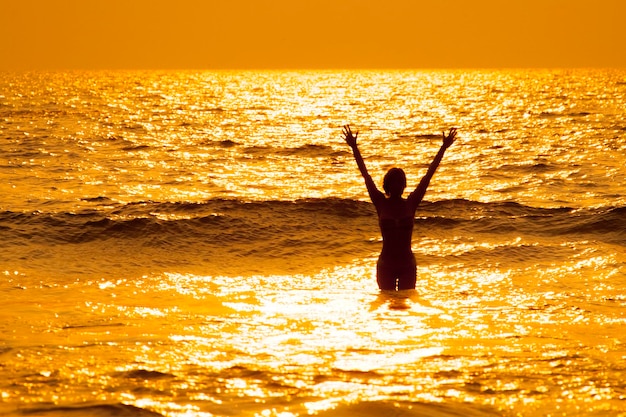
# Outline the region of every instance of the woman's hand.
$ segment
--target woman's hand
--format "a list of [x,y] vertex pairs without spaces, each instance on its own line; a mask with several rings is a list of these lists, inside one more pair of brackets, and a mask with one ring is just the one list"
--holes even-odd
[[357,143],[358,131],[357,132],[353,134],[351,130],[350,125],[344,125],[342,133],[346,142],[351,148],[355,148],[357,147]]
[[453,144],[456,139],[457,132],[457,128],[451,128],[448,134],[446,136],[445,130],[442,134],[443,140],[443,144],[442,146],[447,149],[449,147]]

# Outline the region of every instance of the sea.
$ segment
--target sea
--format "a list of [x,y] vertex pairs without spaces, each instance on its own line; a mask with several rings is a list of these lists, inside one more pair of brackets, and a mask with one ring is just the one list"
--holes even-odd
[[[535,70],[311,71],[76,71],[0,73],[0,416],[326,417],[423,416],[626,416],[626,69]],[[382,245],[376,214],[341,129],[348,123],[355,131],[370,174],[379,185],[386,170],[394,165],[406,170],[410,190],[418,184],[441,145],[443,131],[458,127],[458,139],[447,152],[416,215],[412,245],[418,265],[417,290],[381,293],[375,282],[375,264]]]

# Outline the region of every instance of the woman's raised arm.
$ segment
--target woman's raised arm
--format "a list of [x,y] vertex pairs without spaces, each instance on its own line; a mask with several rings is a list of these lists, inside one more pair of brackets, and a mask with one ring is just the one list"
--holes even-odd
[[342,133],[347,144],[349,145],[353,152],[354,157],[360,172],[363,178],[371,200],[376,204],[379,199],[384,198],[384,194],[378,190],[374,182],[368,172],[363,158],[357,145],[358,131],[353,133],[349,125],[345,125],[343,128]]
[[443,143],[440,149],[430,165],[427,172],[422,179],[414,191],[410,194],[408,198],[415,207],[421,202],[426,192],[430,182],[442,159],[446,150],[453,144],[456,139],[457,132],[457,128],[451,128],[448,134],[442,132]]

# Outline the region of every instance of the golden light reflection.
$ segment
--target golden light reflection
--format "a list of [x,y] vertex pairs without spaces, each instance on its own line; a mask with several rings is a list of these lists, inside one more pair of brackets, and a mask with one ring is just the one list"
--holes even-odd
[[193,416],[204,417],[213,417],[212,413],[201,412],[199,407],[191,405],[183,405],[173,402],[163,402],[148,398],[141,398],[128,402],[131,404],[141,409],[154,410],[157,412],[162,412],[169,416],[176,417],[189,417]]
[[[26,95],[5,94],[7,118],[23,117],[4,127],[17,156],[3,171],[16,173],[4,187],[8,217],[37,210],[36,225],[50,211],[54,225],[94,216],[121,232],[132,220],[152,224],[157,231],[83,237],[84,222],[72,245],[46,245],[47,235],[16,248],[16,265],[3,266],[7,299],[0,326],[8,348],[0,347],[6,379],[0,395],[17,405],[64,405],[91,402],[131,404],[167,415],[222,415],[226,407],[251,407],[249,414],[285,417],[313,413],[347,403],[408,402],[493,406],[496,414],[619,410],[623,355],[623,248],[595,230],[581,236],[571,230],[596,224],[592,207],[625,201],[618,182],[623,169],[619,94],[623,84],[612,86],[621,74],[599,77],[584,72],[581,104],[615,109],[588,115],[566,104],[568,72],[423,72],[280,73],[59,74],[42,77],[44,122],[16,110],[36,95],[31,82],[11,85]],[[388,294],[377,291],[374,275],[379,240],[374,211],[365,209],[366,191],[337,129],[343,122],[359,123],[364,152],[377,180],[391,164],[406,167],[412,184],[417,182],[438,145],[436,134],[441,123],[459,126],[463,135],[444,161],[429,192],[414,249],[418,259],[418,291]],[[204,220],[235,224],[229,231],[216,228],[206,235]],[[67,78],[76,76],[82,90],[65,98]],[[541,228],[543,218],[556,220],[557,235]],[[257,245],[257,231],[269,231],[266,245]],[[34,127],[27,132],[12,128],[23,121]],[[19,154],[31,142],[36,156]],[[192,223],[200,225],[189,233],[177,233]],[[549,209],[573,206],[582,210],[570,212]],[[238,242],[220,238],[232,231]],[[322,201],[295,203],[314,196]],[[296,209],[280,211],[287,201]],[[508,217],[508,209],[524,214]],[[9,222],[9,231],[23,225]],[[77,122],[66,114],[81,114]]]
[[[379,343],[391,343],[395,346],[409,343],[406,333],[389,329],[384,335],[376,336],[379,330],[358,325],[359,333],[349,330],[333,315],[327,315],[336,308],[354,318],[351,305],[361,304],[368,293],[337,292],[337,306],[328,303],[328,295],[314,294],[292,289],[287,296],[279,297],[279,292],[270,292],[260,296],[257,288],[257,296],[253,298],[244,298],[232,308],[246,320],[246,337],[255,344],[235,344],[250,354],[270,355],[276,359],[257,361],[257,365],[264,362],[276,370],[286,366],[278,357],[285,355],[290,358],[288,366],[327,366],[342,372],[373,372],[372,376],[361,381],[339,381],[317,384],[316,390],[321,396],[350,391],[355,398],[375,396],[383,392],[410,393],[414,383],[388,385],[383,389],[378,381],[377,370],[392,373],[412,363],[422,363],[423,359],[433,358],[437,367],[441,370],[440,356],[445,352],[453,352],[478,334],[494,334],[493,326],[499,322],[485,319],[498,317],[498,311],[490,313],[476,311],[464,314],[462,320],[468,323],[452,332],[461,345],[412,348],[406,351],[396,349],[388,354],[377,354],[367,349],[376,349]],[[260,381],[255,382],[242,378],[232,378],[225,381],[224,389],[249,397],[262,397],[268,395],[268,391]],[[411,333],[411,338],[426,341],[435,335],[440,344],[452,342],[450,330],[433,335],[418,325]],[[452,388],[443,388],[447,384],[459,383],[464,379],[452,379],[436,382],[437,392],[445,398],[457,398],[462,391]],[[470,360],[459,358],[456,363],[446,361],[449,369],[458,369],[489,366],[490,360]],[[475,284],[478,288],[488,283],[498,285],[506,274],[476,274]],[[186,337],[182,335],[172,339],[179,343],[191,343],[190,347],[214,343],[210,337]],[[204,282],[201,277],[184,277],[178,276],[173,278],[181,288],[188,287],[191,282]],[[499,346],[497,337],[492,343],[476,347],[477,351],[497,348],[512,352],[517,349],[513,346]],[[500,384],[482,389],[506,392],[514,388],[514,382],[504,382]],[[205,360],[204,366],[216,366],[224,372],[238,362],[229,359],[226,366],[219,366],[219,356],[215,356],[213,365]],[[334,352],[325,357],[309,353],[289,353],[293,348],[298,352],[300,348]],[[279,281],[294,278],[282,276],[270,277],[254,278],[251,283]],[[519,334],[528,334],[528,329],[517,326],[512,332],[502,333],[500,337],[512,337]],[[370,333],[373,338],[360,348],[362,332]],[[289,383],[304,388],[308,386],[307,382],[297,379]],[[459,316],[455,313],[450,318],[458,325]],[[422,311],[418,308],[414,313],[429,315],[426,310]],[[247,316],[249,310],[254,310],[258,316]],[[424,392],[410,394],[422,399]],[[381,314],[380,308],[375,308],[371,314]],[[551,355],[566,355],[566,351],[561,353],[552,352]],[[328,325],[339,326],[331,332]],[[284,329],[290,329],[290,335],[284,335]],[[347,346],[354,351],[343,353]],[[300,277],[303,283],[307,281],[307,277]],[[423,380],[419,380],[419,384],[429,384]],[[473,400],[465,394],[465,401]],[[307,338],[311,331],[314,339]],[[267,409],[276,414],[281,411]],[[324,365],[327,360],[331,360],[330,365]],[[223,353],[223,361],[229,354]],[[225,290],[224,297],[231,291]],[[357,349],[366,349],[362,353]],[[325,330],[320,333],[320,326]],[[303,308],[308,305],[314,308]]]

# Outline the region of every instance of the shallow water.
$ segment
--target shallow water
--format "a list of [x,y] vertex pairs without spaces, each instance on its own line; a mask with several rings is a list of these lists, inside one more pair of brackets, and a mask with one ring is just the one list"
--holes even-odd
[[[626,411],[626,354],[623,335],[626,275],[626,219],[625,214],[626,74],[622,71],[429,72],[55,73],[2,74],[0,89],[0,289],[0,414],[37,415],[293,416],[298,415],[533,415],[554,416],[623,415]],[[439,145],[439,131],[453,125],[460,128],[460,139],[448,152],[417,215],[412,245],[418,264],[418,290],[398,293],[379,293],[373,274],[380,243],[375,215],[351,156],[340,139],[340,125],[350,122],[360,130],[361,147],[374,179],[396,164],[406,169],[410,184],[418,182]]]

